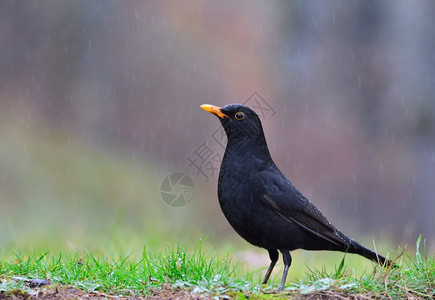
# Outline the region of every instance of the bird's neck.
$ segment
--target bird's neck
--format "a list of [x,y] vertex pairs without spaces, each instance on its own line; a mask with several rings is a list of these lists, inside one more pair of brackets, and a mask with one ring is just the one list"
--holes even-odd
[[225,153],[225,156],[232,156],[243,157],[247,155],[260,158],[266,159],[271,158],[270,154],[264,135],[265,134],[261,135],[261,134],[254,138],[250,137],[251,138],[229,138],[228,141]]

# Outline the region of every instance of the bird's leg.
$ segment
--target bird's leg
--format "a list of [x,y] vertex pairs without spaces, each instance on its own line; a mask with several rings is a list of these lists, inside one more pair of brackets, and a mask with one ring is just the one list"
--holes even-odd
[[285,284],[288,271],[292,260],[289,251],[284,250],[280,250],[283,256],[284,266],[285,266],[284,269],[283,276],[281,281],[281,285],[279,289],[281,291],[285,290],[284,289]]
[[272,271],[278,259],[279,255],[277,250],[273,249],[268,249],[269,255],[271,262],[263,280],[262,284],[267,284],[268,281]]

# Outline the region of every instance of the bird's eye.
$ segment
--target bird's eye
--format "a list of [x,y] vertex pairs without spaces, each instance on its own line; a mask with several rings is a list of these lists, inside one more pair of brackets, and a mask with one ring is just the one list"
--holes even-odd
[[240,111],[238,112],[234,115],[236,120],[242,120],[245,116],[246,115],[242,112]]

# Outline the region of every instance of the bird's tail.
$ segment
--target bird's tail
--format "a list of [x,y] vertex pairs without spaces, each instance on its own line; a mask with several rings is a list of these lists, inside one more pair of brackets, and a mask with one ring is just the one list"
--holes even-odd
[[383,266],[388,266],[393,265],[392,261],[388,259],[374,251],[353,240],[351,240],[351,242],[347,252],[352,253],[358,254],[379,264]]

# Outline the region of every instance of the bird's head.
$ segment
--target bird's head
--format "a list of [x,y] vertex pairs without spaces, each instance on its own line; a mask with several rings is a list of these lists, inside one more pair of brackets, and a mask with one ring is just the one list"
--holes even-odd
[[254,111],[248,107],[241,104],[231,104],[221,107],[205,104],[200,107],[217,116],[221,122],[229,140],[240,139],[256,139],[260,137],[263,139],[264,135],[260,119]]

